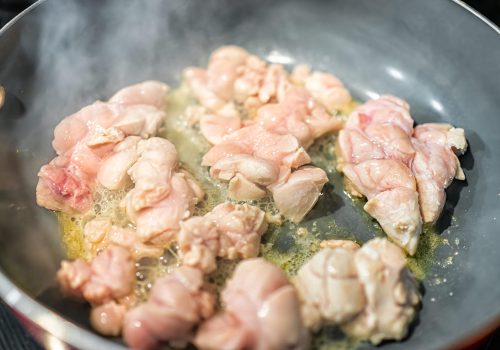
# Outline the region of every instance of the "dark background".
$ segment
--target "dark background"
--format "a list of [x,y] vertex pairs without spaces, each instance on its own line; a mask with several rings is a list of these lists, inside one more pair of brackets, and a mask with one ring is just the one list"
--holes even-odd
[[[0,350],[15,349],[39,350],[41,348],[23,328],[16,319],[14,319],[3,303],[0,300]],[[500,0],[468,0],[464,1],[495,23],[500,26]],[[0,27],[2,27],[13,17],[35,1],[17,0],[0,0]],[[497,331],[481,343],[470,349],[485,350],[491,350],[500,349],[500,331]]]

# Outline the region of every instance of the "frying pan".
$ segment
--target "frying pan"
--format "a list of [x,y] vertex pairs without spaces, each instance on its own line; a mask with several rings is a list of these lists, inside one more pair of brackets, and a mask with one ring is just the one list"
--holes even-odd
[[[225,44],[236,44],[272,61],[285,64],[306,63],[317,69],[334,73],[344,82],[357,99],[364,100],[383,93],[395,94],[409,101],[417,123],[433,121],[446,122],[465,128],[471,150],[461,159],[468,181],[450,186],[444,213],[438,224],[440,238],[449,242],[437,248],[423,283],[423,306],[409,336],[402,342],[385,342],[383,349],[444,349],[464,345],[480,334],[498,326],[500,317],[500,158],[497,153],[500,147],[500,38],[498,29],[458,2],[445,1],[357,0],[346,1],[244,0],[165,1],[157,0],[46,0],[36,4],[0,31],[0,83],[7,91],[6,103],[0,114],[0,295],[14,310],[49,334],[81,349],[122,348],[120,341],[102,338],[91,331],[87,321],[88,309],[61,299],[54,290],[54,275],[63,256],[56,219],[53,214],[36,206],[34,196],[38,168],[53,157],[50,143],[55,125],[65,116],[94,100],[106,98],[120,87],[147,79],[159,79],[174,86],[179,83],[181,70],[186,66],[204,64],[212,49]],[[373,235],[337,185],[332,202],[319,208],[363,241]],[[360,348],[372,348],[369,344],[361,343]]]

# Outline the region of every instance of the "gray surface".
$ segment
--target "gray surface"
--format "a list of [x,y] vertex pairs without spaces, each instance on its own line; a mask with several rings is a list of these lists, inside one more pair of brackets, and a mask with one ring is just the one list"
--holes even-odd
[[[62,117],[97,98],[104,98],[123,85],[150,78],[177,84],[181,69],[188,65],[203,63],[212,49],[224,44],[238,44],[265,57],[286,58],[334,73],[342,79],[357,98],[364,100],[376,93],[392,93],[409,100],[416,122],[447,121],[465,128],[471,150],[463,159],[467,181],[465,185],[454,184],[450,190],[445,214],[440,223],[442,237],[448,238],[450,245],[441,247],[426,282],[423,308],[414,331],[404,343],[386,343],[383,348],[435,349],[449,347],[500,318],[500,240],[500,159],[496,152],[500,145],[500,36],[480,20],[452,2],[431,0],[415,2],[382,0],[348,1],[188,1],[48,0],[1,34],[0,41],[0,81],[11,94],[8,107],[0,112],[0,266],[10,280],[34,298],[51,285],[61,254],[56,223],[52,215],[34,205],[34,190],[38,168],[52,157],[50,142],[53,128]],[[85,348],[96,348],[99,338],[62,321],[16,291],[5,277],[0,274],[0,295],[22,312],[27,313],[53,333]],[[43,301],[86,329],[85,317],[70,305],[55,304],[56,298],[44,293]],[[368,239],[355,212],[343,215],[345,224]],[[338,216],[347,211],[346,205],[332,210]],[[451,256],[454,264],[446,266],[446,259]],[[14,95],[22,101],[24,108],[15,100]]]

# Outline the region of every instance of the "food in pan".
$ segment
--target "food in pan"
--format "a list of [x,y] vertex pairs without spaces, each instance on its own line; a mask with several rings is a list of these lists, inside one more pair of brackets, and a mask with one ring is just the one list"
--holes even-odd
[[[463,130],[447,124],[414,124],[407,101],[389,95],[357,105],[342,82],[330,74],[299,65],[288,71],[283,65],[269,63],[239,47],[227,46],[213,51],[206,68],[192,67],[185,69],[183,86],[173,90],[162,82],[148,81],[121,89],[106,102],[97,101],[61,121],[55,129],[52,144],[57,156],[40,170],[36,196],[38,205],[58,212],[70,261],[63,261],[56,278],[64,295],[90,303],[90,324],[102,335],[121,336],[129,347],[150,350],[164,344],[179,348],[192,344],[200,349],[306,349],[313,346],[323,327],[338,327],[347,336],[377,344],[386,339],[402,340],[415,317],[421,299],[418,282],[406,264],[405,253],[415,256],[424,224],[434,225],[443,208],[446,188],[455,179],[465,179],[458,157],[468,149]],[[331,225],[317,236],[300,225],[306,221],[316,225],[314,209],[322,199],[321,206],[334,206],[325,195],[334,175],[344,175],[346,194],[367,198],[363,209],[375,219],[390,239],[375,238],[361,245],[352,240],[340,239]],[[280,260],[282,250],[274,245],[279,227],[294,228],[292,240],[306,242]],[[337,215],[333,207],[328,217]]]

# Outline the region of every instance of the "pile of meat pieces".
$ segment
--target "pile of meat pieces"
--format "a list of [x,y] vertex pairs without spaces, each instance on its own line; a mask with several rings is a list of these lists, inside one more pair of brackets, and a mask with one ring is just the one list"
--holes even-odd
[[185,347],[190,341],[200,349],[309,349],[309,331],[315,332],[323,325],[338,325],[348,334],[360,339],[366,339],[376,344],[385,339],[402,339],[406,334],[420,300],[417,283],[405,265],[405,256],[401,249],[385,239],[377,238],[366,243],[362,248],[352,241],[326,241],[322,243],[323,249],[301,268],[291,284],[279,268],[261,258],[246,259],[240,262],[222,293],[222,310],[215,314],[215,295],[212,286],[204,282],[203,272],[198,268],[182,265],[163,277],[156,280],[146,302],[133,307],[133,299],[130,295],[134,278],[133,261],[128,251],[120,247],[108,247],[90,263],[79,260],[72,263],[64,262],[58,277],[63,289],[69,294],[84,298],[94,304],[91,319],[92,325],[103,334],[117,335],[122,331],[125,342],[134,349],[153,349],[166,342],[175,347]]
[[214,146],[204,157],[202,165],[210,167],[210,175],[214,178],[229,182],[228,195],[235,200],[253,200],[263,198],[270,192],[279,211],[292,222],[300,222],[315,204],[327,179],[325,172],[321,169],[308,165],[311,159],[305,150],[320,136],[341,129],[342,121],[334,115],[351,102],[351,96],[340,81],[332,75],[319,72],[311,72],[307,66],[297,66],[292,74],[288,74],[281,64],[269,64],[239,47],[230,46],[220,48],[212,53],[207,68],[187,68],[184,73],[187,85],[200,104],[191,115],[198,119],[201,132]]
[[[109,102],[97,102],[64,119],[55,129],[53,144],[57,157],[40,169],[37,190],[37,204],[49,209],[71,213],[84,213],[93,209],[93,194],[98,185],[111,190],[129,190],[121,204],[125,210],[127,217],[136,227],[136,231],[128,237],[130,244],[135,244],[131,240],[159,245],[164,245],[173,240],[180,229],[179,222],[192,215],[195,205],[203,198],[204,193],[188,172],[179,168],[177,152],[173,144],[166,139],[152,136],[157,133],[165,117],[165,107],[168,89],[167,85],[157,82],[149,81],[122,89],[113,96]],[[89,238],[97,243],[103,239],[89,233]],[[115,236],[119,234],[118,230],[113,230]],[[129,235],[121,232],[122,237]]]
[[298,291],[302,305],[301,311],[305,325],[313,331],[317,331],[323,324],[340,326],[344,332],[356,338],[369,340],[376,345],[385,339],[402,339],[407,333],[408,326],[416,314],[415,309],[421,299],[416,281],[405,265],[405,255],[401,249],[386,239],[376,238],[364,244],[362,248],[351,241],[322,241],[324,248],[300,269],[294,281]]
[[122,331],[125,340],[132,348],[153,348],[161,342],[167,341],[174,345],[184,345],[191,340],[194,327],[202,320],[210,316],[213,311],[215,299],[210,287],[204,282],[204,274],[216,269],[216,257],[232,260],[240,258],[253,258],[259,254],[261,236],[267,228],[264,212],[256,207],[245,204],[235,204],[227,202],[219,205],[203,217],[193,217],[180,223],[181,228],[175,238],[178,242],[181,266],[168,275],[155,281],[147,302],[136,306],[134,294],[135,276],[135,262],[142,257],[161,256],[163,249],[153,244],[143,242],[135,230],[115,226],[108,218],[97,218],[87,223],[84,230],[86,248],[99,254],[90,263],[81,259],[71,262],[64,261],[58,275],[58,280],[65,294],[78,297],[90,302],[92,306],[91,323],[96,330],[105,335],[119,335]]
[[463,181],[465,177],[457,157],[466,151],[467,145],[463,130],[448,124],[423,124],[413,127],[414,122],[409,112],[409,105],[404,101],[394,96],[383,96],[375,100],[371,100],[360,106],[350,115],[344,129],[340,131],[337,144],[339,170],[343,172],[346,178],[346,188],[352,195],[368,197],[364,209],[379,222],[381,226],[391,239],[403,248],[411,255],[415,254],[423,223],[435,223],[443,208],[445,201],[445,190],[455,178]]

